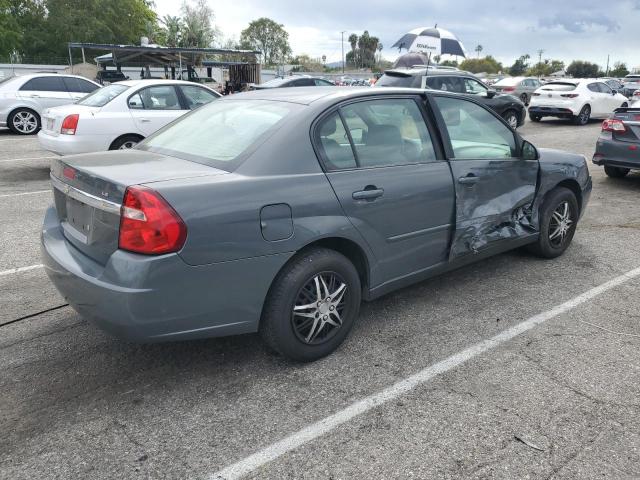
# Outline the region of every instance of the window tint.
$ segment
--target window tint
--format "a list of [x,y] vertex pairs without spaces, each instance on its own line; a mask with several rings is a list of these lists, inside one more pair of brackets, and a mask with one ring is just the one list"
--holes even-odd
[[318,128],[319,141],[323,151],[325,165],[328,170],[337,170],[342,169],[355,168],[356,164],[351,145],[344,125],[338,113],[335,112],[322,121]]
[[101,107],[105,105],[117,96],[125,91],[130,87],[118,84],[112,84],[96,90],[92,93],[84,97],[79,101],[77,102],[78,104],[96,107]]
[[436,102],[444,119],[456,159],[494,159],[516,157],[515,139],[512,131],[484,108],[469,101],[455,98],[435,97]]
[[300,87],[305,86],[315,86],[315,83],[314,79],[306,78],[302,78],[304,79],[299,79],[294,82],[292,86]]
[[408,164],[422,162],[435,161],[436,157],[432,141],[419,108],[415,101],[408,99],[386,99],[354,103],[341,108],[347,127],[354,143],[358,166],[363,168],[379,166]]
[[598,85],[601,92],[604,93],[608,94],[612,94],[612,89],[605,83],[599,83]]
[[318,86],[333,86],[334,84],[326,80],[322,79],[315,79],[315,85]]
[[179,110],[182,108],[180,104],[174,87],[169,85],[162,85],[144,88],[130,98],[128,102],[129,108],[153,110]]
[[178,86],[186,98],[188,107],[191,109],[197,108],[218,98],[215,94],[208,90],[204,88],[196,86],[190,86],[183,85]]
[[587,87],[588,89],[593,92],[600,93],[600,89],[598,83],[591,83],[587,85]]
[[66,92],[67,90],[65,86],[61,77],[53,76],[48,76],[44,77],[39,77],[33,78],[25,83],[20,89],[22,91],[51,91]]
[[292,111],[300,107],[294,104],[280,102],[235,100],[226,102],[220,101],[212,102],[183,117],[168,128],[162,130],[146,139],[138,148],[228,170],[232,168],[230,164],[237,160],[249,149],[267,138],[278,123]]
[[81,79],[73,77],[62,77],[64,83],[68,91],[76,93],[91,93],[99,87],[88,81]]
[[385,86],[386,87],[398,87],[417,88],[421,88],[423,76],[419,75],[411,75],[392,73],[385,73],[376,83],[377,87]]
[[466,78],[464,81],[466,93],[473,94],[477,94],[486,92],[487,88],[479,82],[473,79]]
[[436,90],[448,91],[449,92],[466,93],[465,85],[462,78],[458,77],[440,76],[430,76],[432,77],[427,77],[426,82],[429,87]]

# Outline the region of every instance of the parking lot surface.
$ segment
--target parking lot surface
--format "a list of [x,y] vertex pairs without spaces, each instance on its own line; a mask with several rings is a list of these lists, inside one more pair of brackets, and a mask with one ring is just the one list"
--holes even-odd
[[[600,168],[589,165],[595,182],[590,204],[567,254],[555,260],[542,260],[517,250],[404,289],[363,306],[360,318],[346,343],[333,355],[312,364],[292,364],[267,351],[255,335],[179,343],[136,345],[115,340],[81,319],[54,290],[40,265],[38,235],[44,211],[51,201],[48,179],[49,154],[39,149],[35,137],[19,137],[0,130],[0,325],[0,378],[0,478],[208,478],[240,472],[255,479],[442,478],[640,478],[640,274],[640,208],[640,175],[632,173],[625,179],[608,179]],[[523,125],[519,131],[537,147],[557,148],[584,154],[590,160],[600,127],[599,121],[580,128],[558,120]],[[427,372],[413,387],[386,397],[380,393],[419,372]],[[517,335],[496,337],[530,320],[543,319]],[[327,426],[321,421],[337,413],[344,420]],[[366,408],[356,408],[362,399],[374,399]],[[459,356],[471,347],[474,354]]]

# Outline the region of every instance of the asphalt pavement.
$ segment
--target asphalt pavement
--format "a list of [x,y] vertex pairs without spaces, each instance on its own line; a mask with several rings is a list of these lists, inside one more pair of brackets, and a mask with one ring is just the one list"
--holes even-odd
[[[590,164],[595,189],[571,247],[562,258],[544,261],[521,251],[507,253],[418,284],[364,305],[349,339],[335,354],[312,364],[292,364],[266,350],[255,335],[177,343],[138,345],[115,340],[81,319],[54,290],[40,265],[38,236],[44,210],[51,201],[48,173],[50,154],[39,149],[36,138],[0,132],[0,325],[0,361],[0,479],[61,478],[123,479],[136,478],[232,478],[239,473],[254,479],[611,478],[640,478],[640,274],[640,208],[640,173],[613,180]],[[551,120],[524,125],[519,131],[536,146],[564,149],[591,157],[600,126],[596,120],[583,128]]]

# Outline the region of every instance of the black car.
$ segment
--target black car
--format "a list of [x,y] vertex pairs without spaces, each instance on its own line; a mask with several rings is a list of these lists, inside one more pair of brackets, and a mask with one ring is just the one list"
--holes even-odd
[[419,67],[387,70],[384,74],[376,83],[375,87],[396,87],[427,88],[471,95],[495,111],[514,129],[524,124],[526,113],[525,105],[517,98],[510,95],[499,94],[491,89],[478,78],[468,72],[459,70]]
[[275,78],[264,83],[252,86],[252,89],[258,90],[272,88],[298,87],[319,86],[334,86],[334,83],[325,79],[319,77],[301,76],[296,75],[282,78]]
[[125,76],[121,71],[113,70],[99,70],[96,75],[96,81],[103,85],[106,83],[112,83],[120,81],[129,80],[129,77]]
[[597,141],[596,150],[593,157],[593,164],[604,166],[605,172],[609,177],[618,178],[626,176],[631,169],[640,170],[640,107],[617,108],[611,117],[605,120],[602,125],[602,131]]

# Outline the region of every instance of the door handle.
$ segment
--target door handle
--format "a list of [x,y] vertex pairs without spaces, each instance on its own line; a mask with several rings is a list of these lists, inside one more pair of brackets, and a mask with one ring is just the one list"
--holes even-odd
[[478,182],[480,178],[473,174],[468,174],[467,176],[458,178],[458,183],[463,184],[472,185]]
[[352,198],[355,200],[364,200],[371,201],[382,196],[384,194],[384,190],[382,188],[378,188],[374,186],[367,186],[364,190],[358,191],[352,193]]
[[150,121],[150,119],[142,118],[139,120],[143,123],[149,123]]

